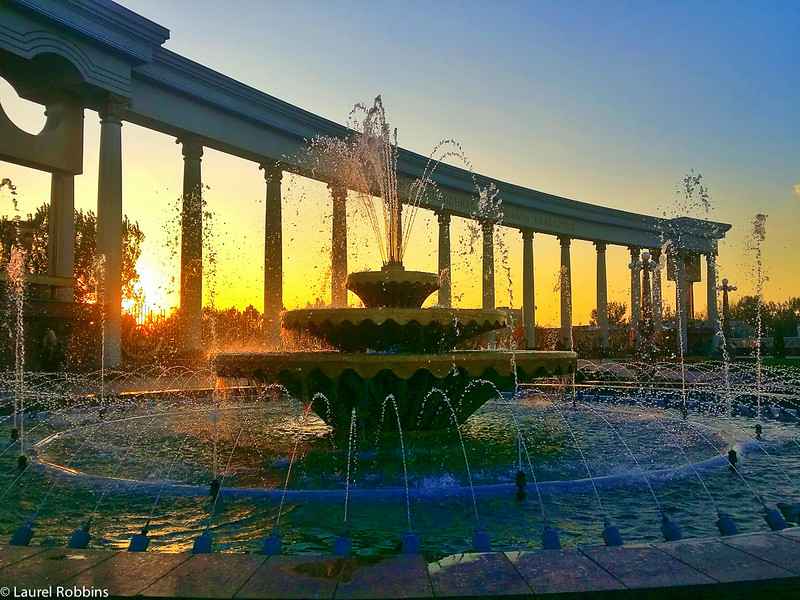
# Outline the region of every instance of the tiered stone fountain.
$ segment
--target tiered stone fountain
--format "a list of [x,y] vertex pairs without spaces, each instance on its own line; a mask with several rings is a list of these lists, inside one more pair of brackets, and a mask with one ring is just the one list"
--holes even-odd
[[[376,428],[396,405],[400,423],[405,430],[437,429],[464,422],[477,408],[503,391],[512,391],[520,383],[539,377],[574,373],[577,356],[572,352],[457,349],[463,342],[487,332],[508,327],[504,311],[437,307],[421,308],[427,297],[440,287],[439,274],[405,270],[402,260],[405,243],[396,170],[396,143],[392,138],[379,97],[371,109],[358,105],[367,114],[362,124],[355,123],[357,134],[349,145],[339,140],[315,140],[315,149],[323,149],[323,163],[334,166],[336,181],[353,190],[361,190],[371,205],[370,192],[381,197],[385,221],[384,265],[381,270],[349,274],[346,287],[360,297],[364,308],[331,308],[292,310],[282,314],[283,332],[323,341],[326,351],[219,354],[213,361],[219,377],[243,377],[282,384],[290,394],[310,403],[317,415],[334,428],[348,430],[354,413],[359,427]],[[413,198],[405,203],[406,211],[417,208]],[[419,192],[425,188],[424,181],[411,187]]]

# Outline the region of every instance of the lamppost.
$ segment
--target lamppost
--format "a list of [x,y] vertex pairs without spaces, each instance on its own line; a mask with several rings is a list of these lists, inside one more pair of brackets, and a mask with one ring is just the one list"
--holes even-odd
[[723,278],[721,285],[717,286],[717,290],[723,292],[722,305],[722,316],[721,331],[723,336],[722,353],[722,357],[725,374],[724,378],[726,391],[726,395],[727,415],[730,417],[732,413],[732,396],[729,376],[728,371],[729,358],[735,351],[731,341],[730,311],[728,293],[732,291],[736,291],[736,286],[729,285],[728,278]]
[[725,339],[725,344],[729,346],[731,335],[730,312],[728,293],[737,290],[737,286],[729,285],[729,280],[724,278],[721,285],[717,286],[717,290],[722,292],[722,325],[721,329]]

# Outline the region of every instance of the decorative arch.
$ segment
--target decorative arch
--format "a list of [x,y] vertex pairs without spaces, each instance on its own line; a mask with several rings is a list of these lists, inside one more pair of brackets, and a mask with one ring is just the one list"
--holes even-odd
[[35,29],[18,35],[9,43],[0,43],[0,47],[7,45],[9,51],[0,65],[4,77],[10,81],[22,94],[27,96],[32,71],[36,71],[38,65],[46,65],[48,73],[55,77],[52,83],[79,90],[85,95],[91,87],[127,97],[130,93],[130,66],[125,60],[108,53],[101,53],[89,46],[47,30]]

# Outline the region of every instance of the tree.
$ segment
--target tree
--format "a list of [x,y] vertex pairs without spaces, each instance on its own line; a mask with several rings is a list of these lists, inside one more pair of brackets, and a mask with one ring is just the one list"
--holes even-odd
[[[86,302],[95,298],[95,285],[96,276],[94,272],[97,261],[96,243],[97,217],[90,209],[85,213],[81,210],[75,210],[75,267],[74,271],[76,280],[75,299],[79,302]],[[126,214],[123,221],[122,268],[122,300],[139,304],[143,302],[142,291],[135,286],[141,280],[135,266],[141,254],[141,244],[144,240],[145,236],[139,227],[137,221],[132,223]]]
[[784,337],[795,337],[797,333],[797,324],[800,317],[800,298],[792,297],[782,302],[759,302],[758,296],[750,295],[740,298],[731,304],[730,309],[731,320],[740,321],[756,329],[760,305],[761,309],[761,319],[763,335],[772,336],[775,341],[775,353],[780,356],[784,353]]
[[[626,322],[627,304],[623,302],[610,301],[607,306],[607,316],[609,325],[621,325]],[[590,319],[590,325],[597,325],[597,308],[591,310]]]
[[757,322],[757,317],[759,309],[759,304],[761,307],[761,313],[762,323],[765,327],[770,318],[768,306],[759,301],[758,297],[753,295],[742,296],[742,297],[730,304],[730,317],[732,321],[739,321],[755,327]]
[[0,181],[0,191],[5,187],[7,187],[15,210],[17,210],[18,206],[16,195],[16,187],[13,183],[10,178],[2,178]]
[[[93,211],[75,210],[74,216],[75,232],[74,261],[74,275],[76,282],[74,297],[76,302],[84,303],[95,301],[96,276],[95,271],[97,262],[96,241],[97,219]],[[122,275],[122,300],[138,304],[143,301],[141,290],[137,289],[136,285],[139,281],[139,275],[136,269],[136,263],[141,255],[141,245],[145,237],[137,222],[133,222],[125,215],[123,222]],[[45,203],[37,209],[35,215],[28,215],[28,220],[33,226],[33,243],[28,262],[29,272],[36,274],[47,274],[48,222],[49,204]]]

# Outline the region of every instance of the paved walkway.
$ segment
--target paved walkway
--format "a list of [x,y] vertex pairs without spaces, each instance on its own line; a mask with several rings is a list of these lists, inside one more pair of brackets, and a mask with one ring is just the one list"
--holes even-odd
[[519,598],[531,595],[564,598],[800,598],[800,527],[779,533],[744,534],[732,537],[613,548],[603,546],[572,549],[457,554],[429,564],[420,555],[402,555],[387,559],[298,555],[272,556],[236,554],[191,554],[133,553],[97,550],[82,551],[38,546],[0,548],[0,597],[33,597],[37,590],[50,590],[50,597],[86,597],[277,598],[405,598],[464,597]]

